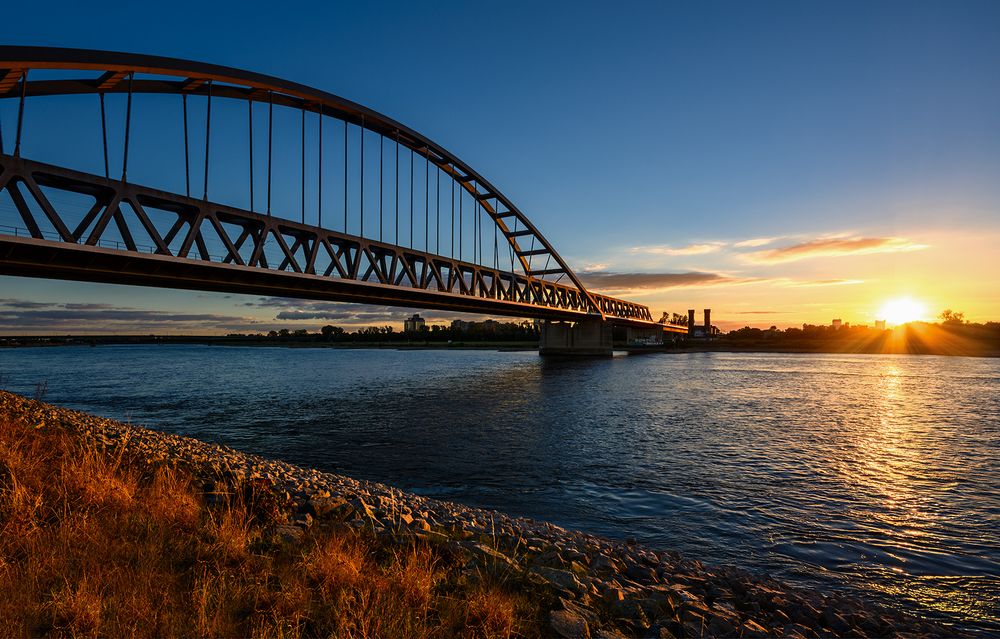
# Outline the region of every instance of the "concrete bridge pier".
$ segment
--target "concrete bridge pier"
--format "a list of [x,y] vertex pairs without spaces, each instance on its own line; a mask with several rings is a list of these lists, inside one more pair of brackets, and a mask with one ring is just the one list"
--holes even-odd
[[611,357],[613,348],[611,324],[599,319],[589,319],[576,322],[545,321],[541,327],[539,354],[543,356],[574,356]]

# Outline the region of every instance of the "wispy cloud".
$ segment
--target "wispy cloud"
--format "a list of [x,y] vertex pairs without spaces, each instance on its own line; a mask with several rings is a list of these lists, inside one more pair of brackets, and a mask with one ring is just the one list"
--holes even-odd
[[757,238],[749,239],[733,243],[732,247],[739,248],[754,248],[771,244],[782,239],[782,237],[766,237],[762,238]]
[[635,273],[591,272],[581,274],[582,281],[588,289],[606,293],[623,294],[629,293],[638,294],[678,288],[712,286],[743,283],[750,281],[716,273],[696,272],[674,273]]
[[39,302],[27,300],[8,298],[0,298],[0,307],[3,307],[15,309],[36,309],[47,308],[57,306],[56,303]]
[[186,333],[249,330],[256,328],[257,321],[253,318],[234,315],[203,313],[188,313],[141,309],[97,303],[55,303],[5,299],[0,301],[0,331],[23,334],[80,333],[143,333],[152,331],[163,332],[182,332]]
[[706,272],[660,273],[639,273],[592,272],[579,274],[586,287],[597,292],[618,295],[639,295],[681,288],[728,286],[763,285],[802,288],[861,284],[865,280],[853,279],[823,279],[801,280],[785,277],[756,277]]
[[878,237],[874,238],[858,237],[831,237],[813,240],[776,248],[746,253],[742,256],[751,262],[761,264],[776,264],[821,257],[833,257],[866,254],[904,252],[925,249],[929,246],[903,238],[895,237]]
[[[263,297],[256,300],[244,303],[244,306],[276,311],[275,320],[281,321],[314,322],[318,321],[342,324],[348,326],[398,324],[417,311],[429,323],[448,324],[454,316],[427,310],[362,304],[304,300],[274,297]],[[490,316],[463,315],[463,319],[480,320]]]
[[686,256],[706,254],[716,252],[725,247],[725,243],[721,242],[708,242],[704,243],[691,244],[681,247],[672,247],[664,245],[644,246],[630,247],[629,252],[634,254],[638,253],[659,255],[676,256]]

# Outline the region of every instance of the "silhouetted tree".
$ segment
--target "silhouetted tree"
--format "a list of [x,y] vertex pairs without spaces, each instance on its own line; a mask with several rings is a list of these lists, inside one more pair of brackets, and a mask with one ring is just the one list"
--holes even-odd
[[944,324],[953,325],[960,325],[965,324],[964,316],[964,312],[955,312],[950,309],[946,309],[940,314],[940,318]]

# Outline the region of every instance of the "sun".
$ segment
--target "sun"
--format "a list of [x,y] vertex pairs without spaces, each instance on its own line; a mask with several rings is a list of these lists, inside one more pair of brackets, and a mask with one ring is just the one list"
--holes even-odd
[[878,319],[884,319],[889,325],[899,325],[914,321],[917,321],[925,318],[926,310],[926,306],[922,303],[909,297],[901,297],[888,300],[883,304],[878,313]]

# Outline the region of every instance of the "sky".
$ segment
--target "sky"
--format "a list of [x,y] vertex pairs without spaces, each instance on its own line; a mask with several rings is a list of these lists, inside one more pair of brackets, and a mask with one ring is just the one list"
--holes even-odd
[[[875,321],[886,301],[907,296],[921,303],[929,320],[948,307],[975,321],[1000,320],[1000,256],[1000,5],[994,2],[907,2],[391,3],[324,3],[309,7],[252,3],[17,3],[5,9],[2,43],[94,48],[171,56],[238,67],[311,85],[373,108],[428,136],[475,168],[520,207],[592,289],[647,304],[655,314],[710,308],[719,327],[825,324],[836,318],[861,325]],[[408,310],[0,276],[0,333],[220,333],[400,323]],[[25,156],[60,146],[68,154],[87,146],[43,125],[44,103],[26,124]],[[3,131],[11,131],[17,106],[6,99],[0,108]],[[153,142],[136,153],[153,159],[136,176],[158,174]],[[427,311],[432,322],[453,316]]]

